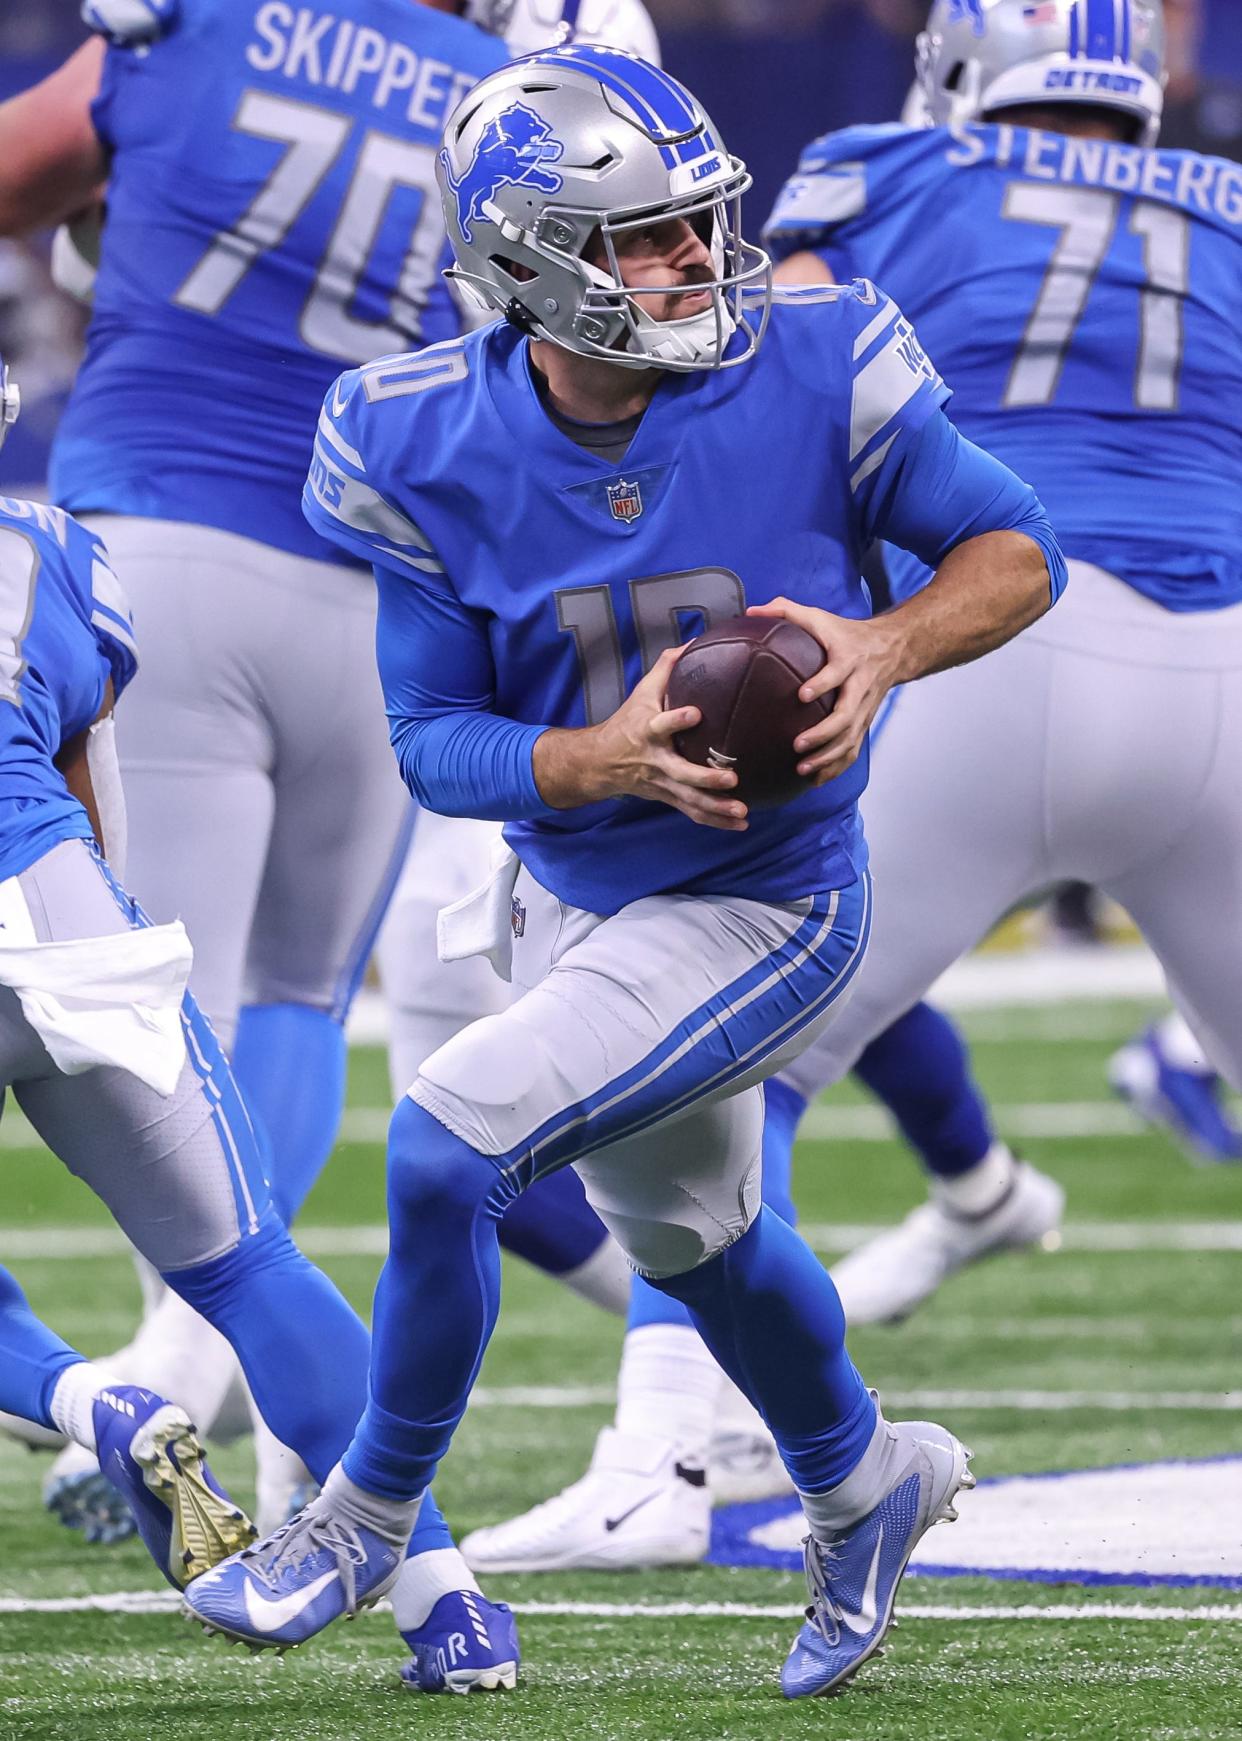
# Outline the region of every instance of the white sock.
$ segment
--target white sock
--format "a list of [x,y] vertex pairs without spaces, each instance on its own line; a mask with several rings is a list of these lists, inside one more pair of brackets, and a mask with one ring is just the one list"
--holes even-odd
[[451,1592],[467,1590],[482,1594],[479,1584],[456,1547],[429,1551],[405,1560],[391,1594],[393,1613],[399,1632],[411,1632],[421,1628],[442,1596]]
[[133,1341],[121,1352],[127,1381],[157,1392],[180,1405],[202,1433],[210,1432],[238,1369],[237,1356],[224,1337],[171,1289],[166,1289],[142,1322]]
[[723,1375],[696,1331],[680,1325],[656,1324],[633,1329],[626,1335],[619,1377],[615,1422],[618,1432],[674,1443],[681,1461],[699,1469],[705,1465]]
[[973,1219],[985,1215],[997,1207],[1011,1189],[1016,1165],[1015,1157],[1003,1142],[994,1141],[984,1157],[965,1173],[949,1178],[935,1178],[932,1187],[932,1197],[953,1214]]
[[268,1535],[286,1521],[294,1490],[300,1486],[313,1486],[313,1481],[302,1459],[275,1437],[250,1398],[250,1414],[253,1425],[256,1466],[256,1491],[255,1524],[261,1537]]
[[896,1437],[877,1409],[877,1423],[871,1439],[859,1462],[843,1481],[825,1492],[816,1494],[799,1493],[799,1498],[811,1532],[818,1542],[824,1543],[872,1510],[892,1484],[892,1460]]
[[316,1506],[321,1504],[353,1525],[364,1527],[398,1547],[405,1548],[412,1533],[423,1497],[422,1493],[407,1501],[391,1500],[363,1489],[352,1482],[338,1463],[330,1472],[324,1483],[320,1500],[311,1503]]
[[50,1404],[50,1411],[55,1424],[66,1437],[93,1454],[97,1449],[93,1420],[94,1401],[100,1390],[116,1386],[120,1382],[110,1370],[82,1359],[64,1369],[56,1382]]
[[558,1279],[578,1294],[604,1310],[619,1316],[627,1314],[634,1273],[616,1241],[608,1236],[588,1259],[572,1270],[562,1273]]
[[1160,1051],[1172,1067],[1199,1075],[1215,1074],[1192,1030],[1180,1015],[1174,1010],[1157,1025],[1156,1036]]
[[769,1438],[771,1433],[758,1411],[730,1378],[723,1377],[716,1411],[715,1430],[717,1435],[726,1433]]

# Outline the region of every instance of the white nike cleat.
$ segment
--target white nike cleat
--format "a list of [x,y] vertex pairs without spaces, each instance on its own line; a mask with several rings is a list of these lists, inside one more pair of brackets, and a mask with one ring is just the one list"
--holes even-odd
[[774,1439],[766,1429],[746,1431],[724,1431],[717,1429],[710,1442],[708,1476],[713,1506],[749,1503],[788,1496],[796,1490],[782,1461]]
[[711,1501],[704,1471],[679,1462],[676,1447],[662,1440],[623,1434],[611,1427],[601,1430],[588,1474],[559,1494],[508,1522],[471,1532],[460,1544],[463,1556],[476,1573],[630,1569],[698,1563],[706,1553],[710,1537]]
[[995,1207],[973,1218],[958,1214],[933,1198],[913,1211],[900,1224],[857,1247],[830,1269],[850,1325],[899,1322],[930,1297],[949,1276],[978,1260],[1003,1251],[1038,1245],[1054,1250],[1065,1201],[1063,1187],[1025,1162],[1017,1161],[1009,1189]]

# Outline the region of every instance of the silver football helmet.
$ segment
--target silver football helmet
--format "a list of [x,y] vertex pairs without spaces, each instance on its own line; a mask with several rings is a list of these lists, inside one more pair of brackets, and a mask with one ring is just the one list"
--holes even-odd
[[0,358],[0,447],[2,447],[9,430],[17,420],[20,410],[21,399],[19,387],[10,380],[8,368]]
[[936,0],[917,47],[918,74],[934,123],[944,125],[990,117],[1022,105],[1085,104],[1114,110],[1138,123],[1140,142],[1152,146],[1159,132],[1166,76],[1163,0]]
[[466,0],[466,16],[493,34],[503,36],[514,57],[573,42],[598,44],[633,52],[658,66],[661,60],[657,33],[642,0]]
[[[448,120],[437,172],[456,267],[449,274],[480,307],[500,310],[525,332],[577,353],[626,366],[688,371],[733,366],[755,354],[766,326],[771,296],[771,261],[740,235],[740,201],[752,181],[743,163],[726,151],[712,122],[682,85],[647,61],[611,49],[572,45],[530,56],[496,72],[476,86]],[[710,306],[696,314],[659,322],[638,305],[636,296],[666,294],[669,286],[624,284],[617,243],[629,232],[677,217],[693,225],[711,250],[714,276],[694,289],[710,292]],[[601,262],[585,257],[596,236]],[[747,342],[729,347],[735,332]]]

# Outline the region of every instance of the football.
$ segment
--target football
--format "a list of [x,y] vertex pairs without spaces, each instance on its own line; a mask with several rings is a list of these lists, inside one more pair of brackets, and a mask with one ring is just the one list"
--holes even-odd
[[701,713],[700,723],[675,738],[678,753],[699,765],[734,769],[739,779],[734,795],[753,808],[781,806],[810,789],[807,779],[798,774],[793,739],[832,711],[834,691],[806,705],[797,698],[800,687],[826,662],[823,648],[808,632],[780,618],[738,617],[720,622],[689,643],[672,672],[666,695],[666,707],[695,706]]

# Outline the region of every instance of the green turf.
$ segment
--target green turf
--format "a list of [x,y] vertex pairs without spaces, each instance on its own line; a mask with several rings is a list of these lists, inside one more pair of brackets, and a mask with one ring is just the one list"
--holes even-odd
[[[378,1615],[328,1634],[286,1662],[253,1661],[198,1637],[168,1614],[0,1613],[0,1736],[193,1741],[351,1741],[408,1729],[537,1741],[588,1734],[600,1741],[791,1737],[827,1730],[844,1741],[1216,1738],[1242,1729],[1242,1629],[1189,1616],[1203,1604],[1242,1601],[1219,1591],[1151,1591],[911,1578],[904,1593],[919,1604],[1171,1603],[1187,1612],[1179,1621],[910,1620],[846,1700],[788,1707],[774,1681],[794,1620],[526,1615],[524,1681],[517,1696],[463,1701],[410,1699],[397,1690],[391,1622]],[[999,1260],[956,1279],[903,1329],[861,1331],[850,1341],[861,1368],[880,1388],[1209,1393],[1236,1389],[1242,1340],[1242,1253],[1068,1251]],[[1139,1407],[1106,1411],[1086,1406],[1063,1412],[955,1408],[949,1422],[973,1444],[982,1474],[1077,1466],[1236,1449],[1239,1415]],[[559,1410],[479,1406],[468,1415],[438,1489],[458,1528],[507,1516],[581,1473],[606,1406]],[[1072,1218],[1168,1222],[1238,1219],[1242,1170],[1190,1168],[1161,1136],[1030,1141],[1025,1151],[1069,1187]],[[1101,1068],[1141,1012],[1121,1006],[979,1015],[968,1022],[980,1077],[997,1102],[1106,1101]],[[36,1501],[45,1459],[0,1443],[0,1599],[50,1598],[154,1587],[140,1548],[88,1549],[49,1520]],[[507,1272],[504,1314],[481,1382],[492,1390],[521,1385],[608,1386],[614,1377],[620,1327],[518,1266]],[[917,1201],[919,1180],[896,1143],[817,1143],[799,1148],[796,1193],[809,1224],[884,1222]],[[516,1603],[751,1603],[796,1608],[799,1581],[783,1573],[702,1568],[673,1574],[506,1579],[503,1593]],[[128,1336],[138,1289],[121,1257],[25,1258],[13,1262],[37,1309],[89,1353],[102,1353]],[[95,1202],[44,1153],[5,1146],[2,1221],[10,1228],[105,1225]],[[382,1154],[376,1145],[345,1143],[307,1208],[306,1225],[321,1228],[382,1220]],[[381,1107],[386,1087],[382,1057],[353,1055],[351,1105]],[[365,1309],[377,1260],[350,1256],[325,1265]],[[223,1450],[216,1464],[243,1497],[248,1489],[248,1446]]]

